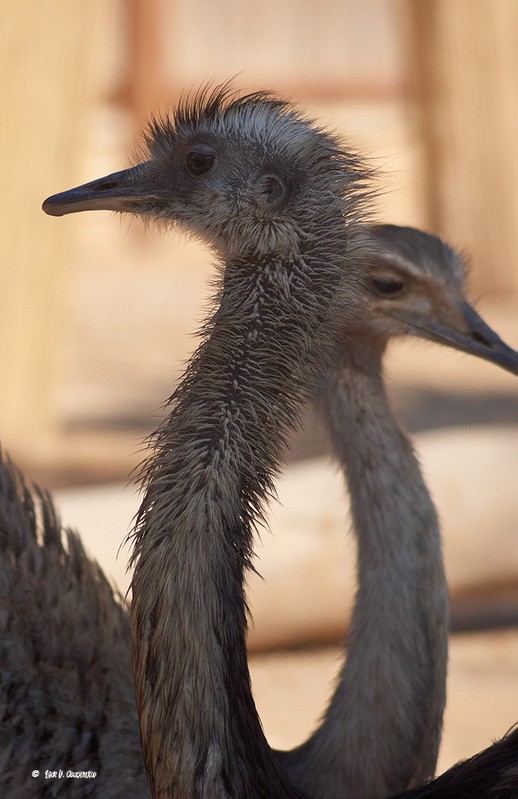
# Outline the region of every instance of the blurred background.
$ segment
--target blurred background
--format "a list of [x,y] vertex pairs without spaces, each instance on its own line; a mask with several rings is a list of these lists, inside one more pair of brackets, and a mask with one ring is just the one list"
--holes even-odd
[[[513,0],[292,0],[91,0],[84,2],[3,0],[0,9],[3,112],[0,118],[1,202],[0,249],[0,442],[29,477],[56,492],[65,520],[78,527],[109,574],[124,588],[127,551],[115,558],[139,499],[122,485],[142,458],[142,440],[159,422],[162,401],[170,394],[196,341],[192,334],[202,320],[212,268],[210,254],[198,244],[163,235],[105,212],[51,219],[39,210],[45,196],[129,165],[138,151],[140,132],[150,114],[173,107],[181,94],[207,81],[233,78],[236,89],[270,89],[292,99],[370,158],[379,173],[380,194],[375,215],[380,221],[421,226],[465,250],[471,263],[470,290],[485,318],[512,345],[518,348],[518,4]],[[511,676],[518,666],[518,509],[518,381],[492,365],[421,342],[396,342],[389,351],[387,371],[392,398],[406,427],[413,432],[443,519],[445,550],[453,604],[453,635],[450,695],[441,766],[484,745],[518,719],[518,689]],[[272,522],[273,534],[262,553],[264,585],[254,587],[253,649],[326,644],[325,649],[255,656],[254,682],[267,729],[274,745],[293,745],[319,716],[339,652],[333,644],[343,636],[354,589],[354,551],[342,542],[347,524],[341,487],[325,456],[329,446],[317,420],[308,408],[305,429],[293,440],[288,481],[284,489],[286,515]],[[295,516],[303,492],[314,497],[315,507]],[[506,631],[465,633],[492,627]]]

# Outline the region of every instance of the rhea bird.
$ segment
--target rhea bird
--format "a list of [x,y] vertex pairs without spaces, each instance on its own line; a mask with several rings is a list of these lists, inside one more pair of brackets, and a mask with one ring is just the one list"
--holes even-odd
[[247,660],[244,576],[251,563],[254,524],[273,488],[287,432],[296,420],[300,404],[314,389],[316,374],[329,349],[332,309],[340,292],[345,308],[356,295],[355,269],[344,270],[349,236],[360,217],[367,173],[356,156],[343,150],[337,139],[319,129],[282,102],[257,93],[237,100],[220,90],[181,105],[173,119],[152,124],[148,135],[149,161],[45,200],[44,210],[57,215],[94,208],[129,211],[182,226],[211,244],[223,265],[215,310],[206,325],[202,341],[172,399],[170,413],[155,436],[154,453],[144,475],[145,493],[134,538],[131,618],[134,680],[144,760],[153,797],[299,797],[267,744],[252,696]]
[[251,558],[253,521],[259,517],[280,457],[284,437],[304,396],[313,391],[321,360],[329,353],[334,309],[348,296],[342,289],[346,236],[355,228],[358,198],[365,175],[357,161],[340,150],[337,142],[296,115],[287,105],[256,95],[236,101],[217,94],[180,109],[174,120],[151,127],[149,162],[48,199],[43,208],[54,215],[96,207],[135,212],[183,224],[212,243],[225,265],[216,310],[205,328],[205,337],[173,399],[171,412],[155,437],[155,454],[145,474],[146,492],[135,536],[132,620],[134,676],[144,758],[153,796],[300,796],[279,767],[264,738],[251,694],[245,647],[246,618],[242,578]]
[[423,782],[435,774],[445,699],[449,613],[438,517],[411,445],[391,411],[383,380],[382,359],[389,338],[414,334],[476,354],[518,374],[518,356],[485,323],[465,298],[465,264],[460,254],[436,237],[414,228],[377,225],[361,231],[361,240],[353,250],[353,257],[363,263],[364,286],[363,306],[355,323],[346,322],[337,351],[322,383],[319,402],[337,458],[348,481],[354,530],[358,547],[358,584],[347,657],[322,724],[301,747],[281,755],[281,762],[296,785],[309,795],[321,799],[381,797]]

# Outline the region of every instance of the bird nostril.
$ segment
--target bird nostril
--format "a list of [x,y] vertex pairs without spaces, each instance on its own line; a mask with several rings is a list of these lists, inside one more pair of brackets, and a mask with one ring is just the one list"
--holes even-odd
[[477,331],[473,331],[471,336],[476,342],[481,344],[489,348],[493,347],[493,342],[492,342],[482,334]]
[[102,182],[98,184],[95,186],[96,190],[103,191],[109,190],[117,187],[117,182],[115,181],[105,181],[107,182]]

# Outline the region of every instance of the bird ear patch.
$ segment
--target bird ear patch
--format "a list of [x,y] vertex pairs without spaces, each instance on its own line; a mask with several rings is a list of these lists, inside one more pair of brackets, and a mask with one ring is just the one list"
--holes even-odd
[[271,210],[278,209],[282,204],[286,196],[286,188],[283,182],[277,175],[271,174],[267,174],[261,176],[256,185],[255,190],[255,199],[259,207],[265,210]]

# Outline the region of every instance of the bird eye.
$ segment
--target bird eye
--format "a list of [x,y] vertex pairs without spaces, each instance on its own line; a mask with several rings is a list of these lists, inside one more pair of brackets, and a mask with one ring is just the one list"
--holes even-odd
[[379,275],[371,278],[371,287],[374,294],[379,297],[388,298],[393,298],[399,296],[402,292],[404,288],[404,284],[402,280],[396,277],[385,275]]
[[191,175],[196,177],[207,174],[213,167],[216,161],[217,152],[213,148],[205,145],[200,145],[200,146],[193,148],[187,153],[186,160],[186,169]]

